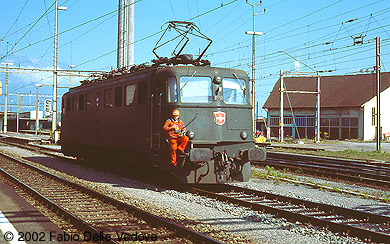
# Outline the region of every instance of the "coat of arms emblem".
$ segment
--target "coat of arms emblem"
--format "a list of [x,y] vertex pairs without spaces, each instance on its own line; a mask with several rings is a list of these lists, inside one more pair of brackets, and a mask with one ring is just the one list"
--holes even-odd
[[222,126],[225,122],[226,118],[226,116],[224,112],[214,112],[214,122],[218,125]]

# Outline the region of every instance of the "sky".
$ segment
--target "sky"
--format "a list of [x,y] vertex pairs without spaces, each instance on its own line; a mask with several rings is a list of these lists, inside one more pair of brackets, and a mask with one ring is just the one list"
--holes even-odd
[[[256,36],[256,80],[256,100],[258,104],[260,116],[267,116],[262,107],[279,77],[280,70],[302,72],[326,71],[320,75],[349,75],[372,72],[376,59],[375,37],[381,37],[381,46],[382,72],[390,71],[389,45],[390,37],[390,0],[326,0],[322,1],[304,0],[264,0],[260,5],[255,7],[255,31],[264,33],[260,36]],[[244,34],[248,31],[252,31],[253,9],[245,0],[135,0],[135,64],[147,63],[156,58],[152,51],[168,21],[176,20],[193,22],[199,27],[200,31],[213,41],[204,58],[210,60],[212,66],[241,69],[252,75],[252,36]],[[69,65],[74,65],[74,70],[101,70],[108,71],[116,67],[117,31],[117,17],[118,0],[59,0],[59,6],[66,6],[68,10],[59,12],[58,63],[59,69],[69,69]],[[52,69],[54,60],[53,38],[55,17],[53,0],[0,0],[2,21],[0,25],[0,57],[2,63],[6,63],[7,41],[9,45],[8,59],[15,67]],[[53,83],[52,73],[47,72],[24,74],[9,73],[8,89],[9,93],[36,93],[36,84],[49,85]],[[204,40],[191,39],[189,47],[183,52],[197,55],[208,44]],[[59,77],[59,87],[77,86],[82,78]],[[52,94],[52,87],[45,86],[40,89],[40,94]],[[165,49],[158,55],[170,57],[171,53]],[[0,79],[4,88],[5,74],[0,72]],[[0,100],[0,110],[4,110],[4,95]],[[65,93],[68,89],[60,88],[59,94]],[[248,0],[253,4],[260,4],[260,1]],[[16,103],[15,97],[11,97],[11,103]]]

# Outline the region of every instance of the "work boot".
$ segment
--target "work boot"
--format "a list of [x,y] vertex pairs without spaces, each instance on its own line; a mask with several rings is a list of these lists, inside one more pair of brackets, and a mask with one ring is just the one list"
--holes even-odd
[[186,153],[185,152],[180,150],[181,149],[177,149],[176,152],[177,156],[181,157],[185,157],[186,155]]

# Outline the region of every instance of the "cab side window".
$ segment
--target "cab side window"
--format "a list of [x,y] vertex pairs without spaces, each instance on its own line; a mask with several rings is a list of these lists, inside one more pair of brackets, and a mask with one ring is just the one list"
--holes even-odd
[[84,110],[84,106],[85,102],[84,97],[85,99],[84,94],[80,94],[82,95],[79,95],[79,110]]
[[177,102],[177,86],[176,77],[169,77],[167,81],[167,101],[168,103],[172,103]]
[[65,108],[66,112],[69,112],[71,109],[71,98],[70,97],[66,97],[66,104]]
[[120,107],[122,104],[122,87],[116,87],[115,90],[115,107]]
[[137,102],[139,104],[146,104],[147,100],[147,85],[146,81],[143,81],[138,83]]
[[77,111],[78,109],[79,104],[78,101],[78,96],[76,95],[77,96],[73,96],[72,99],[72,111]]
[[130,84],[125,87],[125,104],[126,106],[130,105],[134,102],[134,98],[136,87],[136,85],[134,84]]
[[92,108],[92,95],[91,93],[87,93],[86,96],[86,109],[88,110]]
[[111,88],[104,90],[104,108],[113,108],[113,89]]

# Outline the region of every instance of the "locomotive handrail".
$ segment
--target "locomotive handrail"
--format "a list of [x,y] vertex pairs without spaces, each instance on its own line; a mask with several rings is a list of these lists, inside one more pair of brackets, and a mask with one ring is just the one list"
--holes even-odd
[[196,113],[195,117],[189,122],[187,123],[186,127],[188,127],[199,115],[199,113]]

